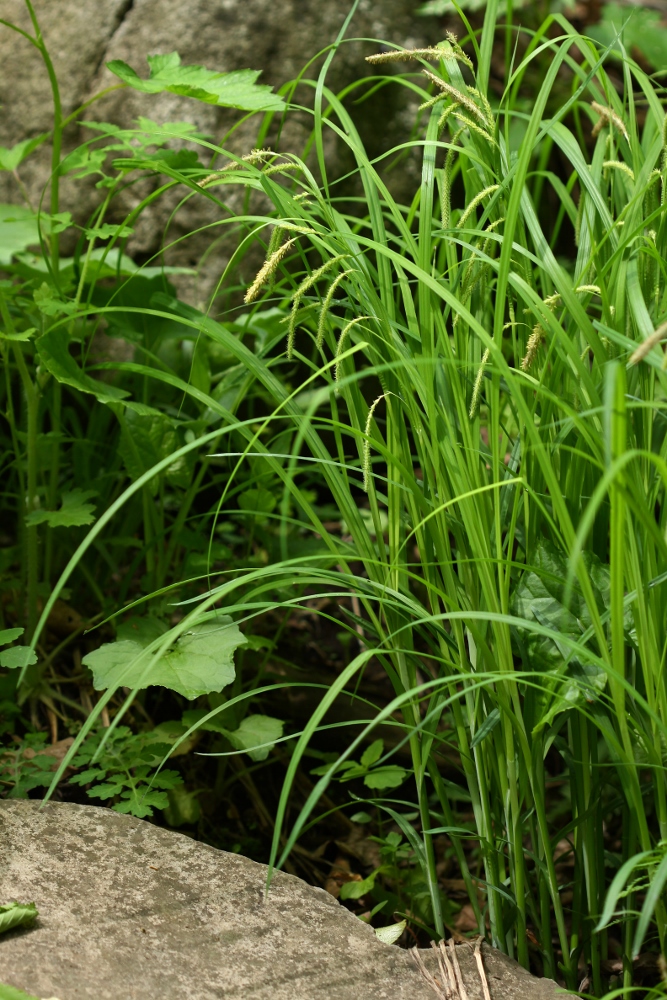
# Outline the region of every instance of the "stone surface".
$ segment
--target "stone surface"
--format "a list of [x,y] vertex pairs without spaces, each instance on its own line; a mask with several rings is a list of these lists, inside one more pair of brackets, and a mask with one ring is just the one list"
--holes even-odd
[[[35,0],[34,5],[62,87],[63,109],[66,115],[105,87],[119,82],[104,66],[110,59],[123,59],[141,74],[147,75],[146,55],[177,50],[185,64],[196,63],[221,71],[250,68],[262,70],[261,82],[277,87],[296,77],[310,60],[316,59],[306,77],[317,75],[317,55],[334,40],[352,4],[348,0],[106,0]],[[36,50],[23,38],[0,25],[0,145],[8,146],[49,129],[52,107],[47,77]],[[131,127],[140,114],[159,122],[189,120],[220,142],[229,128],[242,115],[169,94],[147,95],[125,89],[112,93],[86,111],[87,117]],[[378,38],[409,45],[438,41],[444,32],[440,21],[416,16],[416,0],[362,0],[347,37]],[[202,225],[216,223],[216,208],[203,196],[179,205],[185,191],[178,188],[154,204],[140,218],[128,251],[146,256],[157,251],[169,222],[169,237],[175,241]],[[357,107],[349,106],[372,156],[409,137],[418,101],[414,94],[400,87],[385,87]],[[326,82],[334,91],[371,72],[363,57],[378,49],[376,43],[362,41],[345,43],[336,55]],[[50,147],[45,143],[20,167],[20,176],[35,206],[50,178]],[[100,199],[92,184],[63,179],[62,209],[73,210],[78,221],[85,222]],[[177,244],[167,257],[170,263],[191,266],[198,263],[219,229]],[[280,138],[280,150],[301,154],[312,120],[306,115],[290,116]],[[203,266],[200,294],[205,294],[219,275],[233,247],[222,242]],[[225,147],[241,154],[253,149],[261,116],[255,116],[225,141]],[[328,170],[335,176],[349,168],[345,145],[330,135],[327,151]],[[2,0],[2,17],[30,31],[24,0]],[[151,188],[143,183],[128,190],[116,207],[115,218],[121,220]],[[21,202],[21,192],[16,178],[0,172],[0,201]],[[67,152],[92,134],[74,124],[68,130],[64,145]],[[294,93],[297,104],[312,106],[313,88],[303,85]],[[242,195],[229,191],[225,196],[232,211],[242,205]],[[395,176],[405,182],[417,167],[404,164]],[[415,180],[412,176],[408,200],[413,196]]]
[[[35,927],[0,936],[0,980],[41,996],[72,1000],[385,1000],[434,1000],[435,995],[406,951],[380,943],[371,930],[325,892],[278,872],[265,899],[266,867],[237,855],[222,852],[170,831],[97,807],[50,802],[42,809],[33,801],[4,801],[0,803],[0,901],[35,901],[41,915]],[[557,988],[550,981],[536,980],[510,960],[485,947],[484,960],[493,1000],[554,1000]],[[457,949],[470,1000],[483,1000],[472,949],[463,944]],[[430,971],[437,973],[431,952],[423,952]]]

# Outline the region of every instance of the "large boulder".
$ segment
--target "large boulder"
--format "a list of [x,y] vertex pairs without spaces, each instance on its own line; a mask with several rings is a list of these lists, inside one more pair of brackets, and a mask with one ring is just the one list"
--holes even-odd
[[[146,76],[146,55],[177,50],[185,64],[197,63],[219,71],[249,68],[262,70],[261,82],[278,87],[297,76],[309,60],[316,60],[305,76],[313,79],[322,60],[314,58],[335,39],[349,9],[351,0],[185,0],[61,0],[57,3],[35,0],[34,5],[61,85],[63,110],[66,116],[100,90],[118,82],[105,67],[108,60],[121,59]],[[48,78],[36,49],[24,38],[0,25],[0,106],[0,145],[7,146],[50,129],[52,108]],[[140,114],[160,122],[188,120],[219,142],[241,115],[171,94],[151,95],[117,89],[84,113],[90,118],[131,128]],[[416,0],[362,0],[347,37],[383,39],[409,45],[438,41],[444,29],[436,19],[416,16]],[[152,204],[140,219],[128,250],[144,260],[159,249],[169,220],[169,239],[176,241],[204,225],[221,222],[215,208],[203,196],[187,202],[171,217],[185,191],[179,188]],[[417,99],[404,88],[384,87],[352,111],[372,154],[409,137]],[[372,41],[352,41],[339,48],[326,81],[334,91],[371,72],[363,57],[378,49]],[[45,143],[20,168],[20,178],[35,206],[50,178],[50,147]],[[86,221],[101,195],[91,184],[64,180],[62,208],[74,211],[78,221]],[[170,263],[196,265],[219,232],[215,229],[177,244],[168,257]],[[311,123],[310,115],[291,116],[280,138],[280,149],[301,154]],[[246,153],[254,147],[260,116],[241,126],[224,144],[236,153]],[[200,293],[208,291],[229,256],[232,241],[224,239],[207,262]],[[32,29],[23,0],[3,0],[3,18],[31,33]],[[349,167],[344,144],[331,139],[327,152],[327,168],[333,176]],[[9,173],[0,174],[0,202],[21,202],[19,181]],[[116,209],[116,219],[132,209],[147,192],[146,184],[129,189]],[[66,135],[65,150],[92,136],[74,123]],[[295,101],[304,106],[312,105],[313,89],[302,84],[295,93]],[[231,194],[232,211],[243,203]]]
[[[267,868],[238,855],[223,852],[152,824],[97,807],[27,801],[0,801],[0,901],[36,902],[40,917],[33,928],[0,935],[0,980],[40,996],[65,1000],[317,1000],[434,1000],[436,994],[407,951],[380,942],[372,930],[324,891],[287,874],[276,873],[266,897]],[[492,1000],[555,1000],[557,988],[551,981],[535,979],[513,962],[484,946],[483,959]],[[482,986],[472,948],[464,944],[456,948],[469,1000],[483,1000]],[[422,953],[431,973],[438,975],[435,959],[428,951]]]

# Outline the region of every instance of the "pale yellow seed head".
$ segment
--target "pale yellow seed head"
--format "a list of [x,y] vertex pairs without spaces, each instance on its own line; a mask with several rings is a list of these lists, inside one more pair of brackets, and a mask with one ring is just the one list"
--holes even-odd
[[258,273],[254,281],[247,291],[244,299],[245,303],[249,303],[255,300],[259,295],[263,286],[267,283],[274,273],[280,262],[284,257],[290,248],[296,241],[296,237],[289,240],[281,246],[273,253],[268,258]]
[[612,108],[601,105],[597,102],[594,101],[590,103],[593,110],[600,116],[593,129],[593,135],[596,136],[605,124],[615,127],[621,133],[629,144],[629,136],[625,124],[622,119]]
[[533,329],[528,341],[525,355],[521,362],[520,368],[524,371],[528,371],[534,362],[545,335],[545,331],[541,325],[537,324]]

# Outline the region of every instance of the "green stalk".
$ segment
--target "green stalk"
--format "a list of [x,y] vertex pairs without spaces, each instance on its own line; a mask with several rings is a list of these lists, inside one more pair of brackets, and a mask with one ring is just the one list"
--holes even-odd
[[[48,75],[51,89],[53,105],[52,151],[51,164],[50,199],[50,213],[55,216],[59,211],[59,176],[61,156],[63,127],[60,91],[54,67],[47,48],[44,42],[38,20],[31,0],[24,0],[35,32],[35,42],[39,50]],[[53,272],[57,277],[59,266],[59,235],[51,232],[50,241],[50,253]]]

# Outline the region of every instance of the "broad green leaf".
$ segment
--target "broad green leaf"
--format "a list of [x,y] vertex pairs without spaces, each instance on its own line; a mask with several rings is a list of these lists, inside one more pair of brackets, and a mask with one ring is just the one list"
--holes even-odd
[[38,916],[38,912],[34,903],[24,904],[16,902],[0,906],[0,934],[18,927],[26,927],[31,925]]
[[14,646],[0,652],[0,667],[7,669],[14,669],[23,668],[37,662],[37,657],[35,652],[29,646]]
[[231,743],[239,749],[247,751],[252,760],[259,761],[266,759],[272,746],[283,736],[283,721],[263,715],[250,715],[243,719],[239,727],[235,731],[226,733]]
[[245,643],[244,636],[229,616],[221,616],[193,626],[174,642],[161,657],[146,670],[152,654],[143,652],[145,647],[136,641],[126,640],[104,645],[84,657],[83,662],[92,672],[95,689],[101,690],[111,687],[122,686],[146,688],[154,685],[163,686],[175,691],[190,700],[211,692],[219,692],[235,679],[233,656],[236,649]]
[[62,493],[61,507],[57,511],[41,510],[31,511],[25,518],[27,525],[34,525],[46,523],[51,527],[70,527],[90,524],[95,520],[94,505],[86,501],[97,495],[97,490],[84,490],[77,488],[71,491]]
[[[161,277],[167,274],[192,274],[196,273],[193,269],[167,266],[150,267],[138,265],[116,246],[110,249],[103,247],[96,248],[88,256],[88,268],[86,273],[88,284],[92,285],[105,278],[116,279],[140,274],[147,279]],[[27,254],[19,257],[23,270],[34,276],[43,275],[47,277],[49,272],[48,265],[43,258]],[[78,262],[73,258],[62,258],[60,262],[60,274],[63,281],[73,282],[77,277]]]
[[31,246],[39,244],[39,237],[38,216],[26,207],[18,205],[0,204],[0,265],[9,264],[15,254]]
[[69,338],[64,328],[50,330],[37,339],[36,344],[41,364],[60,382],[69,385],[82,392],[94,395],[102,403],[118,402],[128,396],[128,392],[94,379],[82,371],[69,351]]
[[[0,983],[0,1000],[39,1000],[41,999],[20,989],[6,984]],[[57,998],[49,998],[49,1000],[57,1000]]]
[[133,616],[118,626],[116,633],[117,641],[131,640],[144,647],[167,631],[167,626],[162,622],[150,616],[144,618]]
[[21,627],[16,627],[3,630],[0,630],[0,645],[1,645],[13,642],[23,634],[25,630]]
[[400,938],[406,927],[406,921],[404,920],[397,923],[381,928],[375,928],[375,934],[379,940],[386,944],[392,945]]
[[403,768],[393,765],[386,765],[371,770],[364,778],[364,783],[368,788],[379,790],[398,787],[405,781],[408,776],[408,772]]
[[170,827],[179,827],[183,825],[196,823],[201,815],[201,809],[198,798],[197,792],[190,792],[185,787],[181,786],[169,790],[167,794],[168,804],[163,813],[165,819]]
[[384,747],[384,743],[382,739],[378,739],[371,744],[364,752],[360,762],[362,766],[368,768],[377,762],[382,755]]
[[[183,442],[179,438],[174,422],[162,414],[143,415],[135,412],[128,412],[123,422],[120,442],[118,449],[128,473],[135,480],[179,448]],[[163,473],[170,485],[186,488],[190,483],[195,456],[180,457]],[[155,477],[148,482],[151,493],[155,495],[159,485],[159,478]]]
[[9,148],[0,146],[0,170],[9,171],[14,171],[44,140],[48,138],[49,133],[44,133],[35,137],[20,142]]
[[361,811],[354,814],[350,817],[351,822],[366,825],[372,823],[372,818],[370,814],[365,811]]
[[272,512],[276,505],[277,499],[275,495],[268,490],[261,488],[251,488],[240,493],[238,498],[239,508],[245,513],[260,515]]
[[379,871],[375,871],[365,879],[343,883],[340,889],[340,897],[342,900],[351,899],[358,899],[365,895],[373,889],[378,872]]
[[285,107],[283,100],[273,93],[271,87],[255,84],[261,72],[252,70],[243,70],[227,73],[214,72],[198,65],[182,66],[177,51],[168,54],[147,56],[150,70],[148,78],[142,78],[125,62],[117,60],[107,63],[107,68],[127,84],[138,91],[149,93],[168,92],[192,98],[206,103],[252,111],[282,111]]

